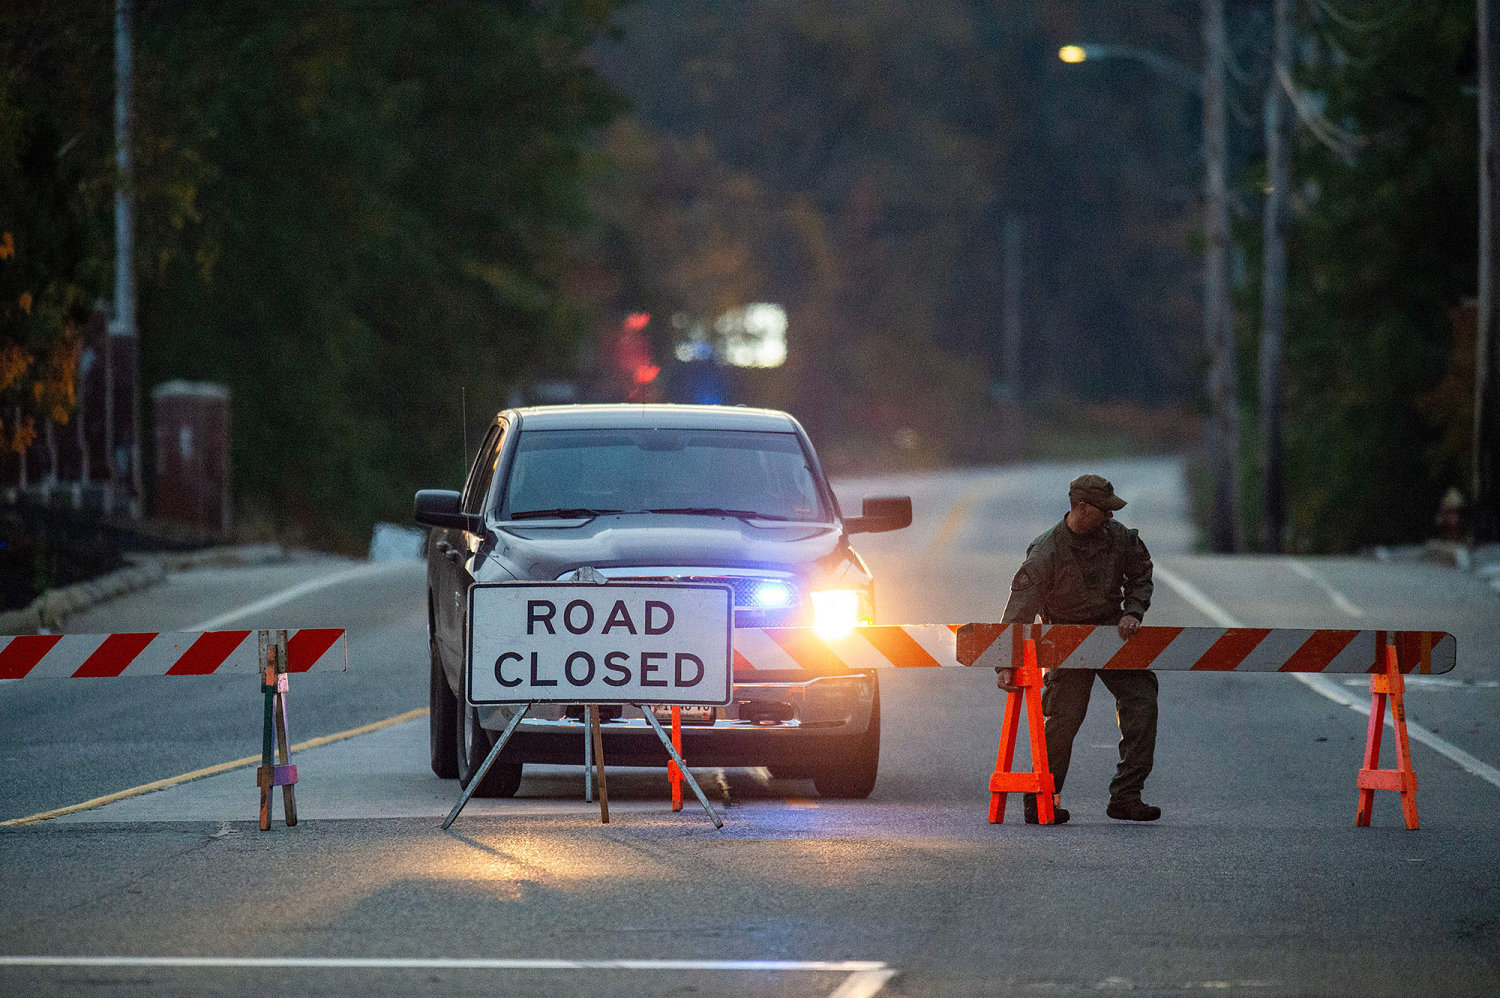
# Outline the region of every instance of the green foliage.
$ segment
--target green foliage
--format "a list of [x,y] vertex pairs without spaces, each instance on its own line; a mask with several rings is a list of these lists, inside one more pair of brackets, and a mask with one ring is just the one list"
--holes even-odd
[[103,239],[113,171],[108,133],[112,88],[98,73],[101,57],[110,57],[111,5],[97,0],[62,0],[48,4],[20,3],[0,13],[0,450],[25,451],[46,419],[67,423],[75,404],[75,376],[80,332],[96,301],[108,288],[109,243]]
[[560,290],[570,233],[586,221],[584,153],[591,134],[619,109],[619,101],[579,58],[582,48],[607,25],[608,3],[530,4],[317,1],[264,3],[143,5],[139,27],[140,121],[158,159],[179,164],[180,183],[159,198],[168,207],[142,234],[141,334],[147,385],[173,376],[218,381],[233,389],[233,455],[237,493],[252,512],[320,544],[360,545],[374,519],[405,520],[415,487],[457,485],[461,468],[460,388],[467,386],[470,420],[486,418],[535,367],[568,364],[579,324],[577,309]]
[[1453,310],[1474,293],[1476,269],[1476,127],[1473,5],[1451,1],[1438,4],[1341,4],[1344,17],[1376,25],[1364,31],[1313,13],[1300,30],[1320,44],[1319,61],[1297,69],[1299,87],[1327,95],[1326,118],[1361,137],[1347,159],[1299,130],[1292,168],[1300,186],[1288,238],[1288,294],[1284,416],[1290,542],[1293,550],[1342,550],[1429,537],[1439,495],[1464,479],[1459,449],[1441,444],[1468,411],[1462,406],[1421,404],[1448,372],[1453,345]]

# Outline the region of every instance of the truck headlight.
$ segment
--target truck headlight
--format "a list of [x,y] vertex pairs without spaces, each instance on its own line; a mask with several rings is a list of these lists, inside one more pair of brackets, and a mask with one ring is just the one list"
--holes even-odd
[[860,593],[855,590],[824,590],[811,593],[815,633],[824,638],[836,638],[849,634],[860,622]]

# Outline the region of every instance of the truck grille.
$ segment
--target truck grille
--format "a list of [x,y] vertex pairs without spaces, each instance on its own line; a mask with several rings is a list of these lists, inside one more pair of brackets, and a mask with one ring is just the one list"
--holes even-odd
[[[729,586],[733,594],[733,604],[736,609],[753,609],[759,611],[780,611],[794,615],[802,600],[802,594],[799,586],[790,580],[768,577],[712,576],[684,575],[680,576],[631,576],[611,577],[612,581],[631,582],[697,583]],[[768,582],[775,582],[789,589],[789,597],[785,606],[772,608],[762,607],[754,598],[759,587]]]

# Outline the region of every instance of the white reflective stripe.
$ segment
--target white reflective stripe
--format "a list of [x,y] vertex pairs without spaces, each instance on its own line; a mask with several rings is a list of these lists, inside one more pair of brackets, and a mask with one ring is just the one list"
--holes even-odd
[[1100,668],[1123,646],[1123,642],[1114,626],[1097,626],[1077,648],[1060,662],[1058,667],[1071,668]]
[[1186,628],[1172,641],[1159,657],[1165,663],[1160,668],[1190,670],[1223,635],[1225,631],[1215,628]]
[[[1360,631],[1328,664],[1323,671],[1341,673],[1366,672],[1375,664],[1377,656],[1374,631]],[[1385,662],[1379,662],[1383,669]]]
[[862,633],[863,628],[858,628],[849,634],[838,638],[823,639],[825,643],[836,657],[851,669],[889,668],[891,664],[885,657]]
[[64,635],[27,674],[27,678],[69,678],[88,657],[92,655],[109,635]]
[[1248,672],[1277,672],[1307,640],[1311,631],[1283,629],[1270,631],[1237,667],[1235,671]]
[[800,669],[799,664],[761,629],[757,628],[733,629],[732,636],[733,650],[746,660],[758,671]]
[[909,635],[942,666],[959,666],[956,649],[956,634],[953,629],[943,625],[908,625],[901,628]]

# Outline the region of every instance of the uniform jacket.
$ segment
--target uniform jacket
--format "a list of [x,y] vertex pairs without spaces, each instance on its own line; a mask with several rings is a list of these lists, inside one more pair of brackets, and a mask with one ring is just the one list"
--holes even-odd
[[1035,539],[1027,549],[1027,558],[1015,576],[1002,621],[1006,623],[1031,623],[1039,612],[1045,623],[1115,624],[1127,613],[1143,620],[1153,593],[1151,558],[1137,531],[1110,519],[1090,536],[1075,535],[1064,520]]

